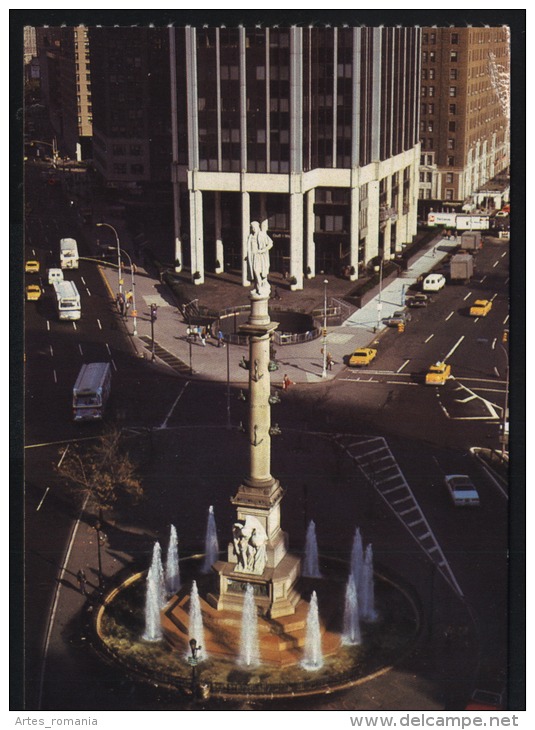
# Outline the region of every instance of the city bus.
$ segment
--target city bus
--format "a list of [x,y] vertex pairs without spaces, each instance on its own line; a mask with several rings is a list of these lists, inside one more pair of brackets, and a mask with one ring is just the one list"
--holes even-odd
[[71,281],[54,282],[54,289],[56,305],[59,320],[79,320],[81,316],[81,302],[79,293],[75,284]]
[[109,363],[101,362],[83,364],[73,387],[73,421],[85,421],[102,419],[111,391],[111,367]]
[[60,240],[60,263],[61,269],[77,269],[79,265],[79,259],[77,243],[75,239],[71,238],[64,238]]

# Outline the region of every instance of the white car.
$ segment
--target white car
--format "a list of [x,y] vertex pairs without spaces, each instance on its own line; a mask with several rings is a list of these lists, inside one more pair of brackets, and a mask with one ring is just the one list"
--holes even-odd
[[479,495],[476,488],[473,483],[467,475],[454,474],[445,476],[445,483],[451,498],[455,506],[479,506],[480,502]]

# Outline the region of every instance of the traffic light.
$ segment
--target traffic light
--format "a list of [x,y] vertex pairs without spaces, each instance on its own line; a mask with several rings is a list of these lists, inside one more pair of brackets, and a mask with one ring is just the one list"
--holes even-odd
[[156,304],[152,304],[150,305],[151,315],[151,322],[153,322],[157,320],[157,306]]
[[322,336],[323,338],[327,337],[327,328],[322,328]]

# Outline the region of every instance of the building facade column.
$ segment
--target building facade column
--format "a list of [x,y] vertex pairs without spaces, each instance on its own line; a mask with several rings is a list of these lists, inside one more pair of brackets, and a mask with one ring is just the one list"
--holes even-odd
[[241,248],[242,253],[241,257],[242,271],[242,285],[248,287],[250,283],[247,277],[247,264],[246,260],[247,248],[247,241],[250,231],[251,224],[250,207],[250,194],[247,192],[241,192],[242,210],[242,220],[241,231],[242,235]]
[[221,193],[217,190],[214,194],[214,214],[215,236],[215,273],[218,274],[224,272],[224,249],[222,237],[222,224],[221,201]]
[[172,165],[171,172],[173,199],[174,246],[174,264],[175,272],[181,272],[183,264],[183,259],[181,229],[180,191],[178,161],[178,110],[177,106],[176,53],[176,29],[170,26],[169,31],[170,65],[171,107],[172,151]]
[[190,215],[191,255],[191,271],[193,279],[193,284],[198,285],[204,283],[204,246],[203,223],[203,202],[201,190],[194,189],[189,191]]
[[391,246],[391,227],[392,225],[390,215],[390,210],[392,206],[391,192],[392,186],[392,177],[390,173],[386,175],[386,210],[388,216],[384,225],[383,234],[383,259],[388,261],[392,257]]
[[315,243],[314,239],[315,225],[314,205],[315,203],[315,189],[313,188],[305,193],[306,216],[306,271],[307,278],[311,279],[315,277],[316,273],[315,258]]
[[418,219],[418,192],[419,172],[420,146],[418,143],[413,150],[413,160],[411,166],[410,184],[409,209],[407,216],[407,234],[405,242],[410,242],[417,233]]
[[379,254],[379,180],[373,180],[368,183],[368,220],[365,253],[365,263]]
[[295,283],[291,285],[293,289],[299,290],[303,289],[303,269],[304,265],[303,258],[303,194],[299,192],[290,193],[290,281],[295,280]]
[[357,186],[352,186],[350,190],[351,202],[350,231],[350,256],[349,265],[354,273],[350,273],[350,280],[353,281],[358,278],[359,264],[359,229],[360,207],[360,188]]

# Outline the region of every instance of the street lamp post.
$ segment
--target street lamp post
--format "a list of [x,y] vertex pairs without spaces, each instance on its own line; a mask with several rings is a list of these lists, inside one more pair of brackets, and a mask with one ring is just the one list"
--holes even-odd
[[510,374],[509,369],[509,357],[507,349],[502,345],[500,346],[504,352],[506,360],[506,383],[505,398],[503,410],[501,439],[502,441],[502,460],[505,456],[506,448],[506,427],[508,419],[508,415],[509,383]]
[[119,293],[122,297],[123,291],[122,271],[121,258],[121,251],[119,237],[117,232],[115,228],[110,224],[103,222],[97,223],[97,227],[106,227],[110,228],[113,232],[115,236],[116,240],[117,253],[118,259],[118,266],[119,288]]
[[132,314],[133,318],[133,335],[137,337],[137,315],[135,293],[135,268],[133,264],[132,260],[129,254],[124,249],[120,249],[123,255],[127,257],[129,263],[131,275],[132,306],[133,308]]
[[151,331],[151,361],[155,361],[155,350],[154,329],[154,323],[157,318],[157,306],[154,302],[150,306]]
[[323,362],[322,377],[325,378],[327,374],[327,289],[328,281],[326,278],[323,283],[324,285],[324,311],[323,334]]
[[98,583],[99,589],[103,589],[103,575],[102,566],[101,543],[102,515],[102,510],[103,509],[99,508],[99,516],[94,525],[95,533],[96,531],[97,548],[98,570]]
[[381,321],[382,303],[382,289],[383,267],[383,260],[382,256],[380,260],[379,279],[379,291],[377,305],[377,322],[376,329],[378,329],[380,325]]

